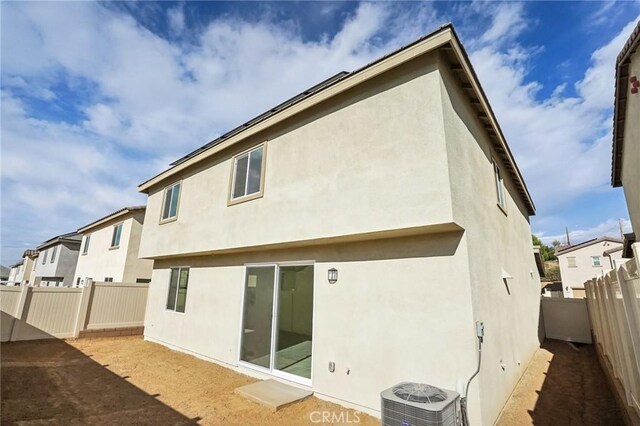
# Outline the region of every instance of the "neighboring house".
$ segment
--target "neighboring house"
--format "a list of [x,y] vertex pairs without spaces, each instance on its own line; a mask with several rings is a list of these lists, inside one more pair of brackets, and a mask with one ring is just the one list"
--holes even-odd
[[28,249],[23,254],[23,273],[21,281],[21,284],[33,285],[32,278],[32,273],[35,267],[35,260],[38,256],[38,251],[34,249]]
[[486,330],[480,371],[469,390],[469,411],[473,424],[493,424],[539,344],[538,337],[540,282],[532,248],[529,218],[536,210],[473,68],[450,25],[352,73],[340,73],[173,163],[172,167],[140,185],[148,200],[139,256],[155,260],[145,320],[145,338],[213,361],[257,377],[272,377],[306,386],[319,397],[380,415],[380,391],[402,381],[417,381],[460,391],[478,366],[476,321],[483,321]]
[[601,275],[604,270],[608,270],[613,268],[613,260],[621,258],[622,254],[623,242],[619,239],[608,237],[601,237],[578,244],[569,246],[564,246],[555,251],[558,259],[564,297],[573,297],[580,298],[585,297],[584,283],[598,275]]
[[82,236],[82,243],[73,282],[75,286],[83,286],[90,277],[95,281],[103,281],[137,283],[150,282],[153,265],[153,260],[138,259],[138,254],[145,211],[145,206],[137,206],[120,209],[77,230]]
[[640,166],[640,123],[638,119],[640,115],[640,54],[637,49],[640,44],[640,21],[625,44],[617,59],[614,110],[612,173],[612,186],[617,187],[623,186],[633,232],[625,235],[625,257],[634,256],[629,246],[640,236]]
[[20,261],[10,266],[10,270],[9,275],[7,280],[8,284],[13,285],[20,285],[22,280],[22,276],[24,275],[24,260],[20,260]]
[[21,260],[10,267],[11,269],[8,281],[16,285],[26,284],[30,284],[30,280],[31,274],[34,268],[34,260],[37,256],[37,250],[26,250],[23,254],[23,258]]
[[37,286],[63,286],[68,287],[72,286],[80,245],[81,236],[74,232],[57,236],[43,243],[37,247],[39,254],[35,263],[35,269],[31,274],[34,280],[33,284]]
[[0,281],[5,282],[6,282],[9,280],[11,272],[11,269],[2,265],[0,265]]

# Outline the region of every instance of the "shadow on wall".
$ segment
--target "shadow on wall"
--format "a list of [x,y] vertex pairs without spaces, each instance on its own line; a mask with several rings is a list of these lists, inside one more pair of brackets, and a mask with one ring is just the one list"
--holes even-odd
[[[53,422],[61,424],[129,424],[139,421],[145,424],[197,424],[198,418],[190,419],[156,399],[160,395],[150,395],[131,384],[124,378],[112,372],[83,353],[63,341],[50,336],[50,340],[2,343],[1,376],[1,424],[13,424],[24,422]],[[3,322],[7,317],[3,314]]]
[[[271,262],[297,261],[301,259],[313,259],[317,262],[347,262],[416,258],[446,257],[455,255],[465,231],[461,230],[412,236],[380,239],[356,242],[310,245],[293,248],[281,249],[262,250],[255,252],[220,254],[213,256],[196,256],[187,258],[191,267],[229,266],[240,266],[247,263],[264,262],[266,258]],[[157,259],[154,265],[156,269],[174,266],[176,259]]]
[[585,344],[570,344],[555,340],[546,340],[541,349],[549,352],[550,356],[540,362],[548,362],[548,368],[542,380],[542,386],[536,391],[538,397],[533,410],[527,410],[534,425],[567,425],[571,424],[600,425],[617,425],[624,424],[613,394],[610,389],[606,377],[599,364],[593,345]]

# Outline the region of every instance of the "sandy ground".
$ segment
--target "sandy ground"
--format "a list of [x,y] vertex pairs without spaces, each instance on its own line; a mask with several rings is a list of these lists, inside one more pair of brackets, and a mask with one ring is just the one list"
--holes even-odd
[[498,426],[527,425],[624,425],[605,376],[598,363],[594,348],[590,345],[581,346],[577,351],[565,342],[555,341],[547,341],[538,351],[506,405],[497,423]]
[[354,424],[367,425],[380,424],[376,419],[312,397],[273,413],[269,409],[235,394],[233,389],[256,380],[225,368],[135,337],[122,337],[69,341],[50,341],[4,343],[1,348],[1,424],[55,424],[76,425],[99,424],[150,424],[262,425],[266,424],[283,425],[314,424],[313,420],[320,420],[323,412],[327,412],[325,419],[333,418],[334,422],[321,424]]

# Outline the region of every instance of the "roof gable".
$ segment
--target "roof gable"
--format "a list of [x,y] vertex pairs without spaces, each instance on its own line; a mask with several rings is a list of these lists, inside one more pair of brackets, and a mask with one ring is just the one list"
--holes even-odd
[[555,251],[557,256],[561,256],[567,253],[588,247],[592,245],[607,241],[612,242],[618,243],[622,245],[623,241],[619,239],[614,238],[605,236],[605,237],[596,238],[577,244],[561,248]]

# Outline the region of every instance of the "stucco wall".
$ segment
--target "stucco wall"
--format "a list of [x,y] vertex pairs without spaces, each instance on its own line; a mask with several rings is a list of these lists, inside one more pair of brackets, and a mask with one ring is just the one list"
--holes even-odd
[[[633,230],[638,238],[640,234],[640,127],[638,120],[640,116],[640,92],[635,94],[631,94],[629,85],[627,97],[627,104],[624,139],[623,150],[622,173],[621,177]],[[629,68],[629,76],[635,76],[640,79],[640,53],[636,52],[631,57],[631,62]]]
[[28,256],[24,257],[23,270],[22,283],[24,284],[28,283],[31,284],[32,282],[32,273],[34,265],[34,259]]
[[[465,93],[461,90],[443,57],[442,97],[452,195],[454,221],[466,229],[463,239],[468,251],[469,275],[466,279],[471,288],[473,303],[473,317],[465,327],[472,328],[475,321],[484,321],[486,335],[482,350],[482,365],[479,375],[470,388],[470,397],[481,395],[480,415],[472,405],[471,418],[474,424],[493,424],[539,345],[538,334],[540,303],[540,282],[533,253],[530,227],[526,210],[505,165],[500,161],[506,192],[506,214],[498,207],[492,158],[499,159]],[[504,281],[503,270],[514,278]],[[474,333],[469,333],[471,339],[475,345]],[[469,377],[473,369],[466,372]]]
[[[455,389],[459,381],[465,380],[475,367],[473,331],[466,251],[462,245],[462,232],[364,242],[235,255],[212,256],[156,261],[145,320],[145,337],[216,361],[249,374],[257,374],[250,370],[238,367],[238,357],[243,291],[246,263],[311,260],[315,262],[314,284],[313,389],[317,396],[338,400],[373,413],[379,412],[379,392],[401,381],[410,380],[429,383],[448,389]],[[191,266],[185,314],[165,310],[171,266]],[[327,270],[338,268],[339,281],[332,285],[327,282]],[[328,364],[335,361],[335,373],[329,373]]]
[[[228,152],[222,153],[183,179],[177,220],[159,225],[160,209],[163,196],[162,188],[155,188],[149,195],[140,252],[141,257],[155,257],[314,239],[414,227],[451,222],[451,210],[438,83],[434,56],[423,57],[362,85],[357,92],[352,90],[302,114]],[[264,197],[227,207],[228,188],[232,164],[232,155],[267,139]]]
[[[623,246],[621,243],[610,241],[603,241],[598,243],[578,249],[559,255],[558,258],[563,289],[566,297],[571,297],[571,288],[584,288],[584,282],[602,275],[602,272],[613,268],[608,257],[603,256],[603,252],[610,249]],[[601,266],[592,266],[591,256],[600,256]],[[568,257],[576,257],[576,268],[568,267]],[[619,251],[611,254],[611,259],[620,259],[623,251]]]
[[[138,259],[138,249],[144,212],[140,212],[123,217],[120,217],[105,223],[99,227],[83,233],[82,247],[83,249],[87,235],[91,235],[87,254],[79,254],[78,262],[73,283],[79,278],[84,282],[87,278],[91,278],[95,281],[104,281],[106,277],[112,277],[114,282],[135,282],[136,278],[151,278],[151,272],[153,261]],[[118,248],[111,248],[114,224],[123,223],[122,231]]]

